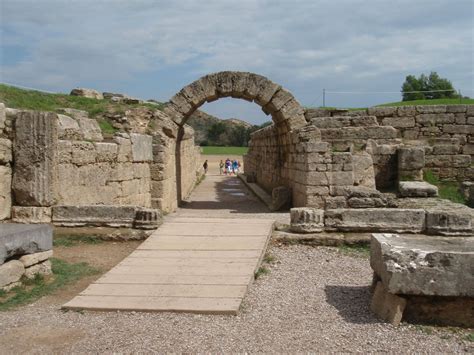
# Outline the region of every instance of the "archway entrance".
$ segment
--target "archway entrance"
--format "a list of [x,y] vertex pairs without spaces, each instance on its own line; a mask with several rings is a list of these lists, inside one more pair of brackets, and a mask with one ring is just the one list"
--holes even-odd
[[221,98],[230,97],[254,102],[261,107],[264,113],[271,116],[274,124],[255,134],[257,135],[268,134],[264,146],[251,146],[249,153],[244,160],[245,173],[254,175],[257,182],[265,189],[270,192],[274,187],[283,186],[293,189],[292,165],[297,160],[291,158],[291,154],[296,153],[291,148],[292,140],[291,133],[307,125],[304,114],[304,109],[298,102],[291,93],[279,85],[260,75],[246,72],[234,72],[227,71],[207,75],[186,86],[171,98],[164,111],[179,127],[176,139],[175,160],[176,170],[176,196],[178,204],[183,197],[183,176],[181,167],[183,163],[182,151],[183,151],[182,141],[185,134],[185,124],[193,113],[206,102],[211,102]]

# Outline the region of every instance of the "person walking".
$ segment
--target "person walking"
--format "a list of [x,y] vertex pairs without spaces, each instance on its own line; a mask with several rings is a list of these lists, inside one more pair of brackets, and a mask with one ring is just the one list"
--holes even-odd
[[208,160],[205,160],[204,165],[203,163],[204,174],[207,174],[208,168]]
[[220,174],[221,176],[224,172],[224,169],[225,165],[223,161],[224,160],[220,160],[219,167]]

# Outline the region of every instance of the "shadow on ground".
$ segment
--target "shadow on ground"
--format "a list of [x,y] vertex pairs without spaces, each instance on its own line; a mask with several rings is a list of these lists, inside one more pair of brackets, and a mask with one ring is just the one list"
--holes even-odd
[[349,322],[357,324],[366,324],[381,323],[370,310],[370,306],[371,294],[369,286],[344,286],[326,285],[325,291],[327,302],[333,306],[338,310],[339,315]]
[[[213,193],[209,193],[209,200],[206,200],[201,191],[197,194],[193,193],[192,200],[190,201],[183,200],[180,204],[180,208],[192,210],[229,210],[229,213],[271,213],[271,211],[235,176],[230,176],[223,179],[213,182]],[[202,183],[210,183],[206,181]]]

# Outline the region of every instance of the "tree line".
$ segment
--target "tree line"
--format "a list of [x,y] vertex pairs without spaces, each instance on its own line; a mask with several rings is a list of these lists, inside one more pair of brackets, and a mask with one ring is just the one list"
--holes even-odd
[[269,125],[273,122],[269,121],[261,125],[243,126],[245,125],[230,125],[223,122],[217,122],[210,125],[207,129],[207,139],[202,141],[200,145],[203,146],[232,146],[243,147],[247,146],[250,139],[250,135],[257,130]]
[[459,96],[452,84],[448,79],[442,78],[435,72],[431,72],[429,75],[421,74],[418,78],[413,75],[408,75],[405,80],[402,86],[402,101],[423,100],[446,98],[458,98]]

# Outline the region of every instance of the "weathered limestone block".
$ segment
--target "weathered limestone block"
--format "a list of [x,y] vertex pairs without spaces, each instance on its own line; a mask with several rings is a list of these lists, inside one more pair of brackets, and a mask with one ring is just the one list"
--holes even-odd
[[398,164],[399,170],[417,170],[422,169],[425,165],[425,153],[423,147],[399,147],[398,150]]
[[394,294],[436,296],[461,296],[474,297],[474,275],[473,271],[474,247],[474,238],[458,238],[415,236],[401,236],[394,234],[374,234],[371,241],[371,248],[370,265],[382,282],[388,292]]
[[272,191],[272,197],[271,210],[273,211],[277,211],[283,209],[288,209],[289,206],[291,201],[291,195],[290,191],[287,187],[283,186],[275,187]]
[[67,140],[58,140],[57,151],[57,159],[59,164],[71,163],[73,158],[72,155],[73,145],[72,147],[72,142]]
[[77,121],[79,125],[83,135],[84,139],[90,141],[102,141],[103,139],[102,132],[100,127],[98,123],[95,119],[83,118],[77,118]]
[[394,117],[385,117],[382,121],[382,125],[387,126],[391,126],[397,128],[404,128],[415,127],[416,122],[414,117],[410,116],[402,117],[396,116]]
[[51,262],[50,260],[46,260],[46,261],[33,265],[25,269],[25,271],[24,276],[29,279],[34,279],[37,275],[46,276],[52,274],[52,269]]
[[447,106],[445,105],[417,105],[416,108],[417,112],[422,113],[443,113],[447,112]]
[[0,164],[9,164],[12,160],[12,144],[10,140],[4,138],[0,138]]
[[381,116],[383,117],[392,116],[397,113],[397,107],[371,107],[369,108],[368,109],[368,114],[372,116],[377,116],[377,117]]
[[449,144],[451,145],[437,145],[433,146],[433,148],[431,154],[436,155],[447,155],[458,154],[461,146],[457,145]]
[[115,144],[116,142],[118,146],[117,161],[120,162],[128,162],[132,161],[132,145],[130,139],[129,139],[125,137],[115,136],[114,138]]
[[447,124],[443,126],[443,133],[460,134],[474,134],[474,126],[472,125],[461,125]]
[[438,113],[436,114],[430,113],[428,114],[420,114],[416,116],[416,122],[421,125],[424,126],[433,126],[441,124],[454,123],[455,119],[455,118],[454,114],[450,113],[449,114],[445,113]]
[[79,96],[89,98],[98,99],[100,100],[104,98],[102,94],[96,90],[92,89],[84,88],[74,88],[70,93],[70,95],[75,96]]
[[51,257],[53,256],[53,250],[49,250],[47,251],[25,255],[24,255],[18,260],[23,263],[23,265],[25,268],[42,262],[47,260]]
[[160,210],[148,208],[138,208],[135,214],[134,227],[138,229],[156,229],[162,222],[162,215]]
[[428,210],[426,216],[426,228],[428,233],[442,235],[474,235],[473,214],[468,212],[464,213],[460,211],[454,211],[452,212],[446,211]]
[[12,206],[12,218],[13,222],[18,223],[31,223],[35,224],[42,223],[51,223],[51,207],[43,207],[21,206]]
[[360,197],[353,197],[348,199],[347,203],[348,207],[353,208],[379,208],[386,207],[387,203],[386,199],[379,198],[365,197],[364,198]]
[[288,102],[292,99],[293,99],[293,95],[285,89],[281,88],[275,93],[268,104],[264,106],[264,110],[270,113],[275,112],[279,110]]
[[0,220],[6,219],[10,217],[11,213],[12,198],[11,194],[12,172],[10,166],[4,166],[0,165]]
[[29,225],[5,223],[1,224],[0,233],[0,265],[7,259],[18,255],[31,254],[52,249],[52,228],[48,225]]
[[82,165],[91,164],[96,162],[96,153],[95,148],[93,143],[85,141],[73,141],[72,144],[72,162],[76,165],[80,166]]
[[425,227],[425,211],[421,209],[407,209],[385,208],[369,208],[365,209],[347,209],[325,210],[325,225],[326,229],[343,231],[394,232],[417,233],[423,231]]
[[423,147],[399,147],[398,150],[398,176],[399,180],[410,180],[421,181],[423,178],[423,172],[422,170],[425,165],[425,151]]
[[291,226],[290,228],[292,232],[301,233],[310,233],[321,232],[324,227],[324,210],[313,208],[303,207],[301,208],[292,208],[290,214],[291,222]]
[[99,162],[113,162],[117,161],[118,147],[119,146],[115,143],[98,142],[94,143],[94,144],[96,152],[96,161]]
[[426,157],[426,166],[444,168],[454,167],[455,168],[465,167],[469,167],[471,163],[471,155],[464,155],[458,154],[460,155],[433,155]]
[[23,265],[20,261],[16,260],[12,260],[0,266],[0,289],[13,283],[18,282],[23,275],[25,271],[25,269]]
[[132,227],[135,216],[135,207],[131,206],[96,205],[90,205],[86,206],[53,206],[53,224],[63,226],[99,226],[122,227]]
[[131,133],[130,135],[131,139],[132,147],[132,156],[134,162],[138,162],[153,161],[152,138],[151,136],[147,135]]
[[15,136],[13,152],[14,152],[13,191],[16,203],[20,205],[29,206],[50,206],[55,203],[55,188],[56,182],[54,170],[57,163],[57,155],[56,151],[57,141],[57,115],[53,113],[39,112],[21,112],[16,119],[15,124]]
[[406,305],[407,302],[405,298],[396,295],[388,292],[384,287],[382,282],[378,281],[376,285],[372,298],[370,307],[373,312],[379,317],[383,320],[389,322],[394,326],[398,326],[401,322]]
[[6,114],[6,109],[4,103],[0,103],[0,132],[5,128]]
[[353,164],[352,162],[354,171],[353,172],[354,184],[359,186],[363,186],[371,188],[375,188],[375,176],[374,163],[372,157],[369,153],[365,152],[361,152],[352,155]]
[[77,121],[70,117],[62,114],[58,114],[58,138],[61,140],[80,140],[84,139],[84,135]]
[[438,196],[438,188],[433,185],[423,181],[399,181],[399,192],[402,197],[434,197]]

